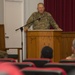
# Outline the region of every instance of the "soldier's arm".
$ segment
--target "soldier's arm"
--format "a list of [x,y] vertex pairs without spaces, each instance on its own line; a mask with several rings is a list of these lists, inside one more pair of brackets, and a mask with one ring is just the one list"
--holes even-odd
[[25,28],[31,28],[29,27],[33,24],[34,18],[34,12],[29,18],[27,21],[26,25],[27,24],[26,26],[25,24]]
[[51,14],[50,13],[49,18],[50,24],[52,25],[54,29],[60,29],[58,25],[53,18]]

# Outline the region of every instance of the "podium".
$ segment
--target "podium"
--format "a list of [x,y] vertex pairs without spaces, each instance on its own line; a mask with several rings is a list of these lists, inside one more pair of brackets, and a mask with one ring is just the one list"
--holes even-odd
[[26,33],[26,46],[27,50],[26,48],[27,52],[27,58],[40,58],[41,54],[41,51],[43,47],[48,46],[52,48],[53,50],[53,60],[54,62],[58,62],[62,57],[62,48],[61,50],[62,46],[61,48],[62,36],[61,38],[62,34],[62,31],[58,30],[54,30],[50,29],[52,30],[28,30]]

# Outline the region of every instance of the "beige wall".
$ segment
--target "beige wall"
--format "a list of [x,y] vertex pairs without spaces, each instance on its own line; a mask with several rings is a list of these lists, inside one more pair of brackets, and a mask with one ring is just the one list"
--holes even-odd
[[5,0],[0,0],[0,24],[3,24],[4,22],[4,8],[3,1]]

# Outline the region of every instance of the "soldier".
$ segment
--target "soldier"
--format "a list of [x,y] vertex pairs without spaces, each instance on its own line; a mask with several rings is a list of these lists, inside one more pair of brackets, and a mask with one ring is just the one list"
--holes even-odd
[[75,58],[75,40],[74,38],[72,46],[72,50],[73,54],[65,59],[71,59]]
[[[25,27],[25,31],[29,29],[27,28],[30,28],[33,24],[33,28],[34,30],[39,29],[50,29],[51,25],[52,25],[54,29],[61,29],[59,27],[53,18],[51,14],[45,11],[45,8],[43,3],[39,3],[37,6],[37,8],[38,12],[34,12],[29,18],[27,22],[27,25]],[[29,25],[29,23],[30,23],[30,24]]]

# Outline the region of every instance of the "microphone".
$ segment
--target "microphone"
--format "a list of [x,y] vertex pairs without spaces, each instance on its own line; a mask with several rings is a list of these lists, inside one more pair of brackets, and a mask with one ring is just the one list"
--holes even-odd
[[39,19],[36,19],[40,21],[42,17],[43,18],[45,16],[42,16],[38,18]]
[[14,30],[16,31],[20,30],[18,29]]

